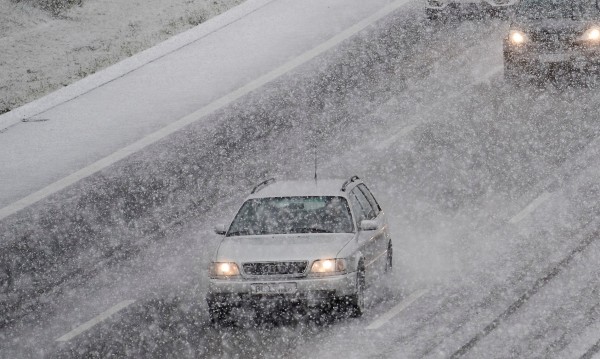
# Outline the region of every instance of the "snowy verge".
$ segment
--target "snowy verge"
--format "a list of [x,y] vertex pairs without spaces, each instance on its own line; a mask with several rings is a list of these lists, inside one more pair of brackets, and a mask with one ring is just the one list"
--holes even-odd
[[243,3],[220,15],[216,16],[193,28],[177,35],[153,47],[132,56],[120,62],[50,94],[13,110],[0,116],[0,132],[5,129],[22,121],[86,93],[100,86],[123,76],[145,65],[194,42],[232,23],[275,0],[248,0]]

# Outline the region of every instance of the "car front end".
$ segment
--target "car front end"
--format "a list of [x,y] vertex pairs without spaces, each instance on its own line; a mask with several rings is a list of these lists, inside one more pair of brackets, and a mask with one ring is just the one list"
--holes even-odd
[[515,17],[503,42],[504,70],[505,79],[510,82],[519,81],[522,75],[532,75],[538,77],[556,69],[598,71],[600,67],[600,0],[550,0],[546,1],[538,0],[521,0],[516,9]]
[[542,67],[553,64],[563,64],[580,69],[596,67],[600,64],[600,23],[590,23],[585,25],[560,27],[556,26],[541,26],[537,27],[513,25],[504,39],[503,48],[505,61],[514,64],[529,68]]
[[300,305],[308,310],[312,307],[333,308],[332,304],[339,303],[353,315],[361,315],[364,307],[365,271],[364,256],[359,249],[359,236],[361,232],[357,227],[344,190],[349,182],[334,181],[322,182],[320,189],[313,183],[283,182],[269,186],[269,181],[259,184],[243,204],[228,227],[217,225],[215,231],[223,236],[208,269],[209,275],[209,286],[206,298],[212,323],[217,323],[230,317],[230,308],[250,306],[259,311],[280,304]]
[[[207,300],[209,304],[232,307],[249,306],[260,306],[270,302],[282,302],[298,304],[309,307],[315,307],[350,295],[356,291],[356,271],[350,266],[348,259],[334,258],[303,260],[252,261],[216,262],[211,263],[211,275]],[[228,271],[218,269],[225,266]]]

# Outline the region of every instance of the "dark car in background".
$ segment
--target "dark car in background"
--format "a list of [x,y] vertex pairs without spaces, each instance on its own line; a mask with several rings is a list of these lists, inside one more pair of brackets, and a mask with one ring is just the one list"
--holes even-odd
[[600,0],[521,0],[516,9],[515,15],[503,44],[504,60],[504,73],[506,81],[513,82],[521,79],[523,75],[539,76],[556,67],[597,72],[600,68]]
[[508,15],[518,0],[426,0],[425,10],[427,18],[430,20],[437,20],[453,14],[475,14],[504,15]]

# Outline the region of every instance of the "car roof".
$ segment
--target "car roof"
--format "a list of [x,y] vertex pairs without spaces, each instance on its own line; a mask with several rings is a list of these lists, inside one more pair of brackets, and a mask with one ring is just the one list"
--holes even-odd
[[[282,197],[309,196],[337,196],[346,197],[348,191],[342,191],[342,186],[348,180],[342,179],[325,179],[327,180],[309,181],[290,180],[286,181],[277,181],[265,184],[263,188],[257,187],[256,191],[249,196],[248,199],[255,198]],[[358,183],[363,183],[357,178],[348,184],[348,189]]]

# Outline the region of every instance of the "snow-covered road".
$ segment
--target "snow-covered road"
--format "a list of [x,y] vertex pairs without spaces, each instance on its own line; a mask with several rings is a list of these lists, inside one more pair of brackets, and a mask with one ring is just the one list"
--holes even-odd
[[[413,358],[484,357],[590,357],[600,350],[598,280],[600,188],[597,183],[600,126],[597,122],[600,97],[594,88],[566,81],[512,89],[502,79],[501,40],[507,25],[498,19],[468,20],[445,24],[431,24],[425,20],[419,3],[411,3],[307,66],[303,71],[255,92],[241,102],[207,119],[217,121],[210,131],[199,123],[138,155],[136,170],[152,174],[173,165],[182,175],[192,174],[206,199],[194,216],[164,230],[135,255],[102,267],[91,276],[72,280],[40,299],[38,309],[1,334],[5,339],[0,354],[60,357],[101,356],[176,357],[310,357],[316,356]],[[390,215],[395,252],[395,275],[384,285],[370,290],[368,314],[361,319],[334,319],[324,322],[282,317],[257,326],[241,312],[238,326],[216,329],[209,327],[203,298],[206,290],[205,268],[218,238],[210,232],[215,221],[230,216],[254,180],[269,176],[311,178],[312,161],[305,154],[319,142],[320,177],[360,175],[366,179]],[[122,302],[128,305],[103,321],[93,320]],[[61,342],[55,341],[74,329],[78,335]],[[95,325],[84,332],[76,329],[91,319]]]
[[[36,101],[41,108],[29,110],[17,109],[0,117],[3,131],[0,152],[6,155],[1,158],[0,219],[12,214],[21,209],[69,185],[114,163],[142,147],[157,141],[229,103],[234,101],[317,55],[307,52],[382,9],[388,2],[383,0],[364,2],[333,1],[308,3],[282,0],[268,1],[249,1],[242,5],[246,11],[222,24],[220,20],[226,15],[219,16],[202,25],[213,30],[207,33],[191,30],[195,36],[190,39],[187,32],[176,37],[181,41],[170,40],[171,46],[152,58],[142,53],[122,64],[118,64],[93,78],[97,80],[78,92],[79,83],[71,86],[76,90],[63,89],[63,96],[49,104],[46,98]],[[78,171],[82,174],[69,181],[64,179]],[[321,52],[335,46],[334,42],[324,46]],[[22,200],[33,193],[38,194],[27,201]],[[382,14],[395,10],[396,4]],[[115,156],[120,151],[125,153]]]

